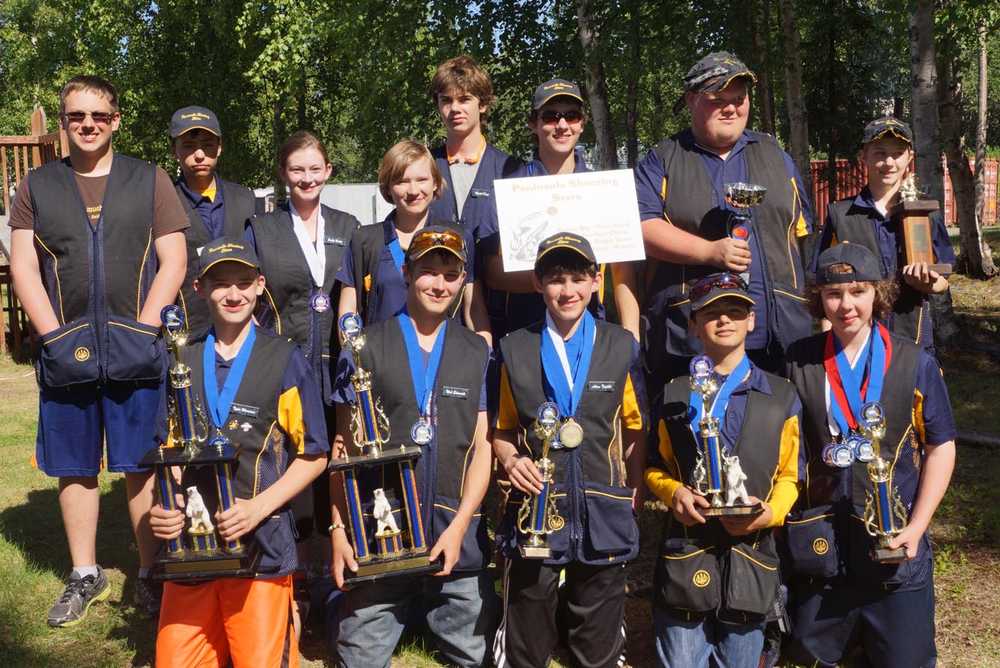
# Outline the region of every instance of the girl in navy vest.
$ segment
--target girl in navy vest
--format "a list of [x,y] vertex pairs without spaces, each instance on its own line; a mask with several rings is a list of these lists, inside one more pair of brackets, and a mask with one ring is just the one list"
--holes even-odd
[[[378,176],[380,193],[384,199],[393,203],[396,207],[381,224],[365,227],[353,240],[337,277],[342,285],[338,313],[359,312],[366,324],[370,325],[392,318],[406,305],[407,289],[403,273],[404,255],[414,235],[430,223],[430,207],[442,194],[446,186],[442,176],[429,151],[423,144],[407,139],[399,142],[389,149],[383,157]],[[467,283],[450,312],[452,316],[460,315],[467,325],[490,342],[488,321],[482,297],[473,291],[474,247],[471,234],[465,234],[470,260],[467,266]]]
[[[872,665],[905,668],[935,664],[933,562],[926,530],[947,488],[954,465],[956,430],[943,378],[935,359],[912,343],[889,332],[881,320],[891,308],[896,283],[884,280],[879,259],[861,244],[841,243],[819,255],[816,284],[810,291],[812,312],[830,321],[833,330],[800,340],[789,350],[788,377],[799,391],[804,407],[804,447],[800,462],[800,481],[804,482],[797,506],[786,522],[793,641],[786,651],[792,660],[824,666],[835,666],[851,652],[861,651]],[[877,412],[884,416],[884,436],[879,439],[881,456],[889,465],[889,489],[900,503],[887,505],[895,521],[874,514],[872,472],[872,434],[864,422]],[[894,524],[899,531],[884,545],[877,544],[868,531]],[[883,557],[892,550],[901,550],[893,564]]]

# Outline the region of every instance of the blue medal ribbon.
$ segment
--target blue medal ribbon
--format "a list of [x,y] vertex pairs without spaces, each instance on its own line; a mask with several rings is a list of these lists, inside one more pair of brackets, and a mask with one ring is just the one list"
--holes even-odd
[[831,390],[831,415],[844,437],[854,431],[853,427],[857,424],[864,403],[880,401],[886,368],[886,348],[880,331],[874,326],[855,367],[851,368],[846,355],[838,339],[833,335],[836,368],[850,415],[847,415],[836,394]]
[[414,326],[406,310],[396,315],[401,329],[406,350],[415,397],[418,403],[418,411],[423,416],[428,416],[429,409],[438,371],[442,357],[446,330],[448,322],[444,319],[436,336],[435,342],[425,365]]
[[[744,356],[737,366],[728,376],[717,393],[710,409],[710,415],[722,423],[732,393],[747,377],[751,367],[749,357]],[[702,396],[700,392],[692,391],[689,397],[689,404],[692,409],[692,415],[690,421],[690,426],[695,436],[699,434],[700,424],[704,411]]]
[[393,262],[397,270],[401,271],[405,260],[405,254],[401,247],[399,240],[397,235],[387,246],[393,260]]
[[215,344],[214,327],[206,336],[203,353],[203,381],[205,400],[208,406],[208,411],[213,423],[217,428],[221,429],[225,423],[246,369],[256,337],[255,328],[252,324],[247,336],[234,360],[220,393],[215,372],[216,365],[215,358]]
[[544,376],[547,398],[556,403],[564,419],[574,416],[581,400],[589,371],[595,338],[595,321],[593,315],[585,309],[582,321],[574,335],[583,337],[575,358],[568,360],[573,382],[572,392],[568,380],[548,327],[543,328],[541,339],[540,354]]

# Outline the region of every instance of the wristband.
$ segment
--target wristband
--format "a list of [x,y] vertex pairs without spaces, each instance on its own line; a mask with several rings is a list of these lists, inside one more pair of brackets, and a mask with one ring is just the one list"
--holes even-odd
[[346,532],[346,525],[342,522],[333,522],[328,528],[328,533],[332,533],[335,529],[344,529]]

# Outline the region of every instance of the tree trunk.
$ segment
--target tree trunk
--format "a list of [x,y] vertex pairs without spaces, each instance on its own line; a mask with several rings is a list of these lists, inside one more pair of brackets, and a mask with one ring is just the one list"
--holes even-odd
[[916,0],[909,18],[914,145],[916,156],[916,173],[919,186],[932,199],[943,202],[943,175],[940,163],[940,147],[938,135],[938,115],[937,78],[934,36],[934,0]]
[[963,94],[961,76],[952,57],[948,56],[940,58],[938,66],[939,110],[940,116],[941,138],[946,157],[955,200],[960,236],[960,246],[959,269],[968,276],[976,278],[987,278],[996,273],[988,247],[982,236],[976,214],[976,192],[975,179],[967,157],[961,114]]
[[780,0],[785,59],[786,97],[790,128],[789,139],[790,153],[803,179],[803,186],[806,192],[811,192],[811,181],[808,122],[802,88],[802,60],[800,54],[800,37],[796,20],[793,0]]
[[[975,174],[975,212],[977,225],[980,229],[984,224],[986,200],[985,185],[985,165],[988,115],[988,59],[987,28],[985,19],[981,21],[977,29],[979,50],[978,69],[978,104],[976,133]],[[985,252],[990,253],[988,247]]]
[[626,91],[626,144],[627,164],[629,168],[634,168],[638,161],[639,146],[637,129],[638,117],[639,81],[642,73],[641,50],[642,37],[641,24],[641,18],[642,4],[641,0],[633,0],[630,4],[630,28],[629,41],[630,61],[628,81]]
[[591,0],[577,0],[577,13],[578,35],[583,51],[585,63],[587,96],[590,105],[591,117],[594,127],[597,145],[598,165],[601,169],[614,169],[618,167],[617,149],[611,120],[606,80],[602,57],[599,28],[596,24],[595,8]]
[[[756,62],[756,72],[758,79],[756,100],[758,104],[760,124],[759,130],[771,135],[775,134],[771,87],[768,59],[769,52],[766,36],[769,31],[769,12],[767,8],[770,0],[752,0],[749,7],[753,49]],[[758,11],[758,2],[760,3],[762,11]]]

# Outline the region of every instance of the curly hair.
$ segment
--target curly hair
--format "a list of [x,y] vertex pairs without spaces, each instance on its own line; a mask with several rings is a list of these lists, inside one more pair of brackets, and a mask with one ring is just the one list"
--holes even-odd
[[[896,279],[884,279],[877,281],[860,281],[856,283],[863,285],[867,284],[874,286],[875,294],[873,305],[873,317],[883,321],[891,312],[899,292],[899,285]],[[832,284],[818,284],[814,282],[807,287],[808,308],[811,315],[818,319],[827,317],[823,307],[821,292],[824,287],[828,287]],[[843,263],[830,266],[827,271],[834,273],[851,273],[855,270],[849,264]],[[850,283],[841,283],[840,285],[850,285]]]

